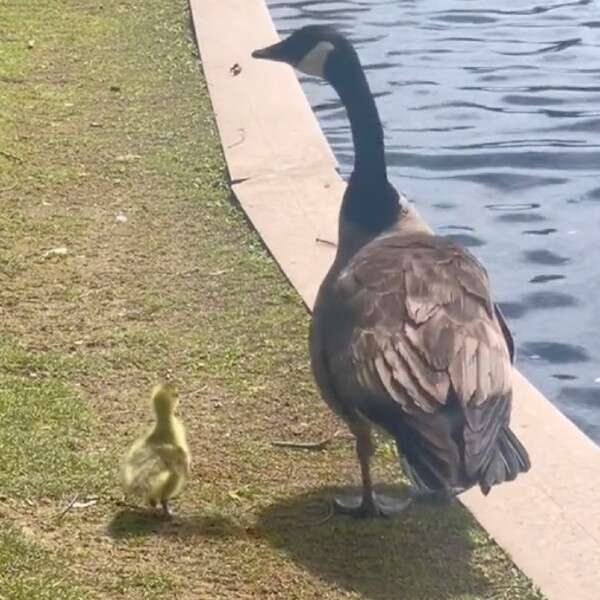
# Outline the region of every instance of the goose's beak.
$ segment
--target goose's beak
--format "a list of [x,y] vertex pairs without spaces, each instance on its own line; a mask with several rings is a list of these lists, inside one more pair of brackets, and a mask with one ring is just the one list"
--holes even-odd
[[254,58],[263,59],[288,63],[288,59],[284,51],[282,42],[274,44],[264,48],[253,51],[251,56]]

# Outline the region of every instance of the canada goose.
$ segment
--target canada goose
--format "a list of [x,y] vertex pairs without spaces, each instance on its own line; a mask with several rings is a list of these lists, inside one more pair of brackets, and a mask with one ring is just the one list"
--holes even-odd
[[173,413],[178,403],[175,392],[170,385],[158,385],[153,389],[152,402],[157,422],[148,432],[133,443],[126,456],[122,466],[122,478],[124,489],[128,493],[143,497],[153,508],[157,508],[160,502],[165,516],[173,516],[168,503],[170,498],[180,492],[189,474],[190,466],[190,455],[186,440],[184,425]]
[[362,67],[351,43],[329,26],[305,26],[277,44],[253,52],[254,57],[284,62],[307,74],[324,78],[336,89],[348,113],[355,150],[354,168],[344,195],[339,220],[339,241],[336,257],[319,290],[312,317],[310,343],[312,370],[325,402],[345,420],[355,437],[362,478],[363,492],[356,497],[335,499],[338,510],[360,516],[390,515],[403,509],[411,501],[386,498],[373,492],[369,461],[374,452],[371,430],[374,425],[394,436],[406,474],[412,485],[412,498],[433,495],[449,498],[477,484],[486,495],[492,486],[511,479],[530,468],[527,452],[509,428],[513,342],[504,321],[492,301],[486,271],[469,252],[448,239],[430,234],[415,219],[387,178],[382,125]]

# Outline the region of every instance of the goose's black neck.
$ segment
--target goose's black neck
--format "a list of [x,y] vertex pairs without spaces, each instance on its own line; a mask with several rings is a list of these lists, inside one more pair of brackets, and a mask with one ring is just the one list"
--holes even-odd
[[399,211],[398,194],[388,181],[386,167],[383,130],[375,102],[357,55],[352,47],[348,47],[347,51],[335,57],[329,68],[328,79],[339,95],[346,109],[351,126],[355,154],[354,169],[349,182],[342,207],[342,217],[353,222],[363,229],[376,233],[388,227],[396,221]]

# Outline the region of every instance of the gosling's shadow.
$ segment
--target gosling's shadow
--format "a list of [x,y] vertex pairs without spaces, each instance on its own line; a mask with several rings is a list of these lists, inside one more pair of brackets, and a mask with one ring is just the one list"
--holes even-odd
[[331,499],[333,495],[347,490],[322,488],[286,499],[269,506],[260,514],[257,526],[259,535],[275,547],[284,551],[310,572],[346,590],[358,592],[366,598],[377,600],[405,600],[458,598],[463,596],[486,597],[493,593],[484,574],[472,569],[469,562],[470,556],[479,546],[486,547],[486,539],[476,540],[471,531],[472,519],[458,503],[444,506],[428,505],[413,505],[392,519],[360,520],[332,513]]
[[133,537],[170,536],[182,538],[187,537],[224,538],[240,536],[240,529],[234,522],[227,518],[216,514],[193,514],[177,515],[172,519],[166,519],[153,511],[133,508],[126,508],[115,514],[107,527],[108,534],[115,539],[123,539]]

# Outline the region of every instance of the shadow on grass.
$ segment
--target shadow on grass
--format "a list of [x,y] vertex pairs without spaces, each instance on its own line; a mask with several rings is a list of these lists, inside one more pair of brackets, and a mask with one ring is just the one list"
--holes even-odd
[[134,537],[143,537],[157,535],[179,537],[206,537],[219,538],[238,537],[240,533],[240,528],[229,519],[219,515],[195,514],[176,516],[172,520],[164,519],[161,515],[149,510],[128,508],[118,512],[108,525],[107,531],[110,536],[116,539],[122,539]]
[[489,581],[481,571],[472,567],[470,560],[475,542],[471,539],[472,519],[458,503],[444,506],[426,505],[413,505],[395,519],[383,519],[364,521],[332,513],[330,501],[334,494],[350,490],[323,488],[284,499],[271,505],[260,514],[257,526],[260,537],[267,540],[271,545],[286,552],[292,559],[315,575],[347,590],[358,592],[366,598],[380,600],[423,600],[451,598],[488,597]]

